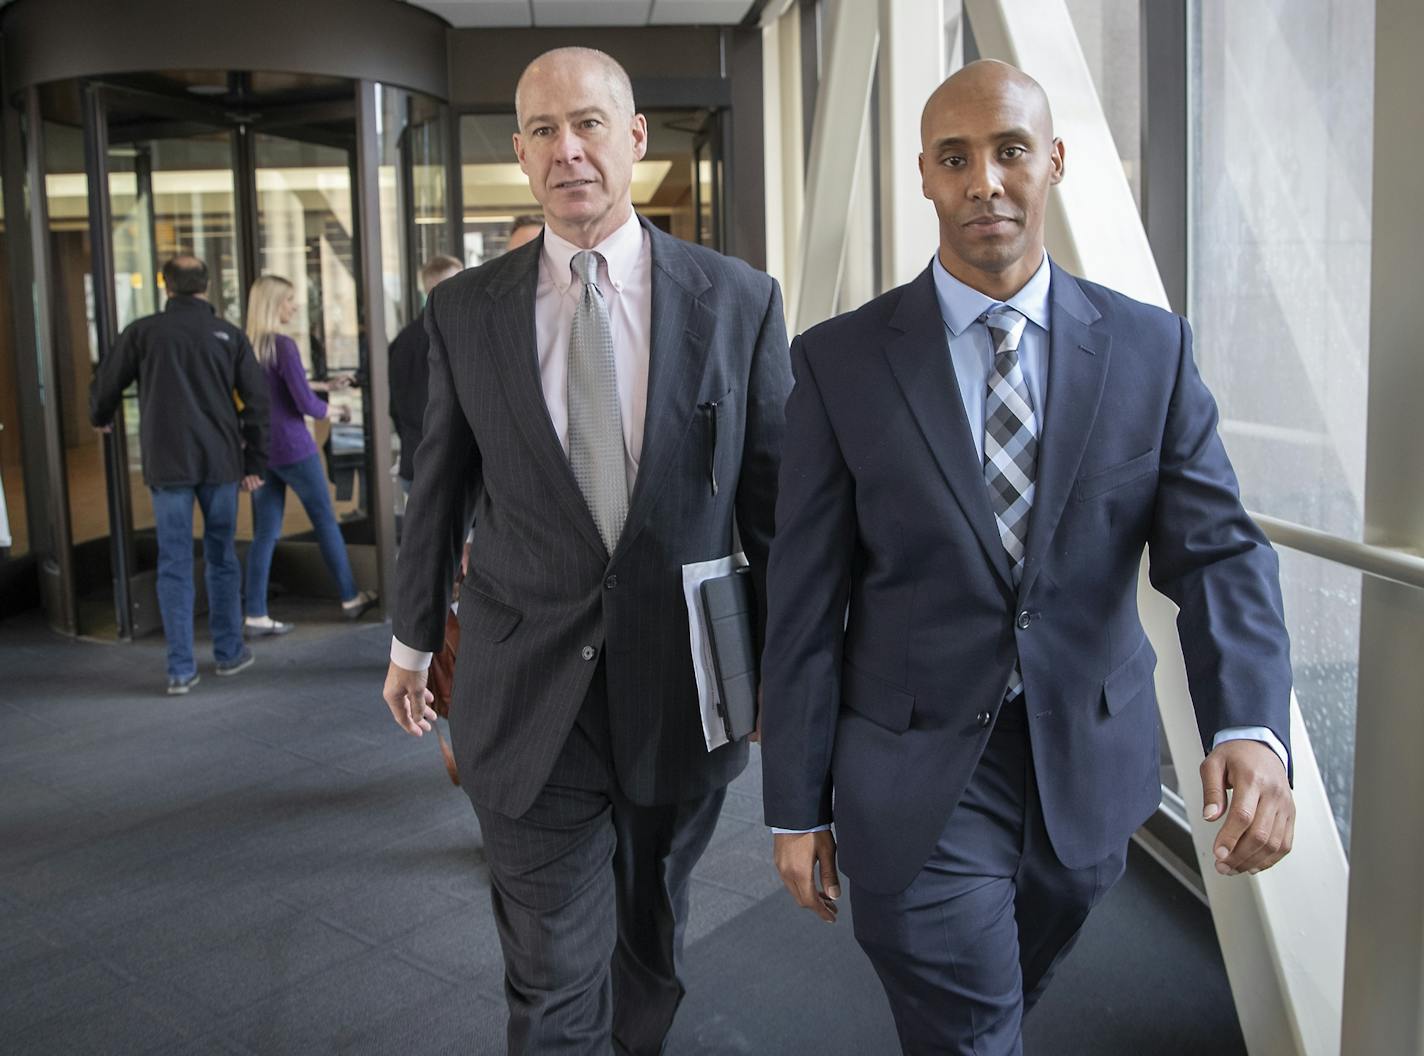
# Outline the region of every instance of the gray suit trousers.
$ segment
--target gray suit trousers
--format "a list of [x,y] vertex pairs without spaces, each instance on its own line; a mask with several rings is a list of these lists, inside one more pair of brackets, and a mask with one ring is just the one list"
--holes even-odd
[[625,798],[613,772],[603,662],[547,783],[528,812],[516,819],[475,804],[491,874],[492,901],[505,962],[505,991],[509,1008],[508,1049],[509,1054],[627,1054],[645,1056],[661,1053],[684,990],[680,972],[691,872],[711,839],[725,796],[725,787],[696,800],[642,807]]

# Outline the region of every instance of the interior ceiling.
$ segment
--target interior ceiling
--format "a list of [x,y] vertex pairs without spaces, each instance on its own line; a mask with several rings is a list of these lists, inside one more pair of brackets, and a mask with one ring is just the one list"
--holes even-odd
[[534,27],[578,27],[686,25],[735,25],[740,23],[756,5],[755,0],[406,0],[416,6],[429,10],[457,28]]

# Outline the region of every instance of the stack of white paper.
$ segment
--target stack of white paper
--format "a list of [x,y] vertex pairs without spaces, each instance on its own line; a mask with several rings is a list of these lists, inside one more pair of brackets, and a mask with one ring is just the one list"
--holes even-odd
[[729,742],[719,711],[720,698],[700,594],[700,586],[704,581],[731,574],[737,568],[749,564],[744,553],[738,552],[727,557],[683,566],[683,585],[688,612],[691,652],[705,742],[709,752]]

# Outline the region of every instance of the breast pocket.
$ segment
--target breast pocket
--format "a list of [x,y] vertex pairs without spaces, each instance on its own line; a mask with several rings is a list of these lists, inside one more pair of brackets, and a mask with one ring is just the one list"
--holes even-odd
[[1075,501],[1082,502],[1096,498],[1132,483],[1156,475],[1159,467],[1159,457],[1156,449],[1152,449],[1125,461],[1079,477],[1074,487]]

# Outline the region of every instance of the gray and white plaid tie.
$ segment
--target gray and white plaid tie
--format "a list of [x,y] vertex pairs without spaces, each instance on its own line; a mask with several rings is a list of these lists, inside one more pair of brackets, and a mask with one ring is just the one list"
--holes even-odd
[[[984,470],[1000,538],[1011,561],[1014,584],[1021,581],[1031,509],[1035,490],[1038,447],[1038,429],[1035,412],[1019,360],[1018,347],[1027,319],[1009,305],[997,305],[982,316],[994,346],[994,361],[988,376],[985,410]],[[1016,659],[1004,699],[1013,701],[1022,691],[1022,675]]]
[[610,555],[614,551],[629,511],[622,422],[608,306],[597,284],[601,255],[584,250],[573,256],[570,267],[583,286],[581,298],[574,312],[569,347],[568,376],[568,435],[570,465]]

